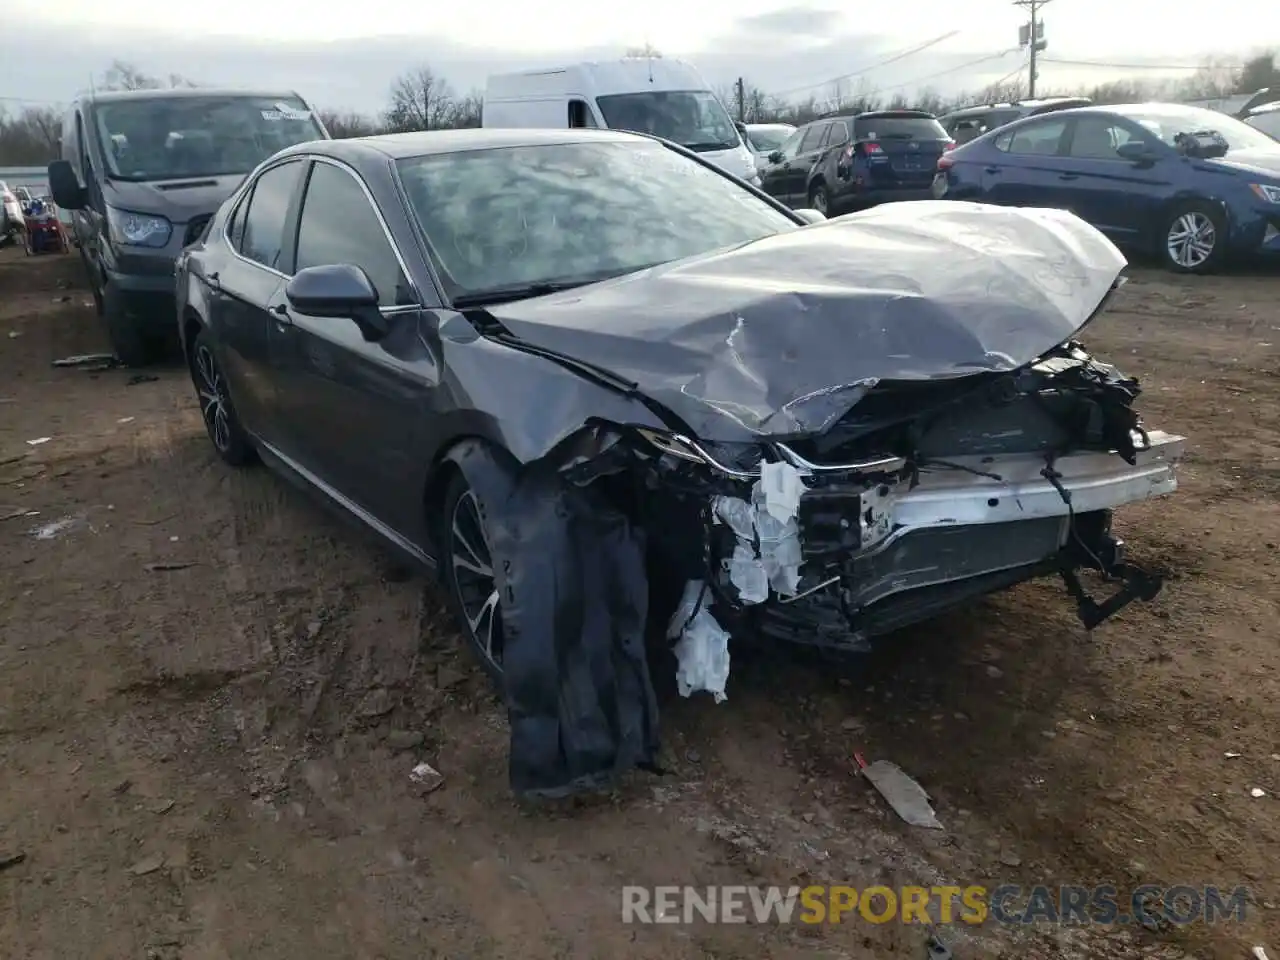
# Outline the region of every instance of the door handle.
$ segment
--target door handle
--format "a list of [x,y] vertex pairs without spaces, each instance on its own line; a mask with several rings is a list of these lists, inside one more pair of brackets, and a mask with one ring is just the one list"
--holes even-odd
[[997,174],[1001,172],[1001,167],[992,165],[984,168],[984,172],[988,174]]
[[277,326],[282,328],[293,325],[290,317],[287,305],[283,303],[278,303],[268,309],[274,315]]
[[1060,174],[1059,179],[1065,181],[1073,181],[1078,179],[1080,175],[1067,173],[1062,173],[1064,174]]
[[205,280],[213,293],[220,293],[222,289],[219,280],[219,272],[213,272],[206,275]]

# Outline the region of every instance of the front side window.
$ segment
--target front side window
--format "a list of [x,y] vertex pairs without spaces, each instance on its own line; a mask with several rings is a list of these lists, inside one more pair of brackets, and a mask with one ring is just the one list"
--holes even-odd
[[288,266],[280,263],[286,216],[304,166],[304,161],[295,160],[270,168],[258,178],[242,214],[237,214],[237,220],[243,218],[243,222],[233,225],[240,235],[239,250],[246,257],[274,270],[282,271]]
[[737,148],[741,143],[737,130],[719,100],[709,91],[648,91],[597,97],[597,104],[608,128],[651,134],[679,144],[697,153]]
[[365,192],[351,174],[329,163],[317,162],[312,170],[301,212],[296,253],[296,270],[322,265],[349,264],[362,268],[373,284],[382,307],[412,304],[416,301],[383,228]]
[[748,135],[752,145],[756,152],[767,154],[781,147],[793,131],[787,128],[748,128]]
[[795,221],[724,175],[657,143],[586,142],[466,151],[399,160],[397,164],[413,212],[452,298],[545,283],[588,282],[723,248],[735,246],[798,227]]
[[798,154],[800,146],[805,136],[806,131],[802,128],[791,134],[783,143],[779,150],[782,155],[783,160],[793,160]]
[[110,178],[143,181],[244,174],[281,149],[324,137],[318,122],[302,100],[295,97],[276,98],[248,96],[181,96],[106,101],[95,108],[94,124]]

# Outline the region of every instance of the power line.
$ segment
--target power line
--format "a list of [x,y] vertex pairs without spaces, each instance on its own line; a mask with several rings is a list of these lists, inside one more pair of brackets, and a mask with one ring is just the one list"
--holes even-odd
[[963,63],[951,68],[896,84],[880,87],[867,93],[866,97],[881,93],[906,87],[915,86],[936,78],[958,72],[993,60],[1002,59],[1012,53],[1018,52],[1018,48],[1012,48],[997,53],[988,55]]
[[871,63],[851,73],[829,78],[818,82],[795,87],[776,92],[774,96],[785,96],[795,93],[841,82],[867,73],[878,68],[898,61],[936,45],[959,34],[961,30],[953,30],[905,50],[892,54],[888,57]]
[[1191,66],[1187,65],[1127,63],[1119,63],[1076,60],[1042,57],[1041,62],[1068,65],[1090,67],[1124,69],[1180,70],[1200,70],[1204,65]]
[[1026,65],[1025,60],[1006,75],[988,85],[988,88],[997,88],[1019,75]]

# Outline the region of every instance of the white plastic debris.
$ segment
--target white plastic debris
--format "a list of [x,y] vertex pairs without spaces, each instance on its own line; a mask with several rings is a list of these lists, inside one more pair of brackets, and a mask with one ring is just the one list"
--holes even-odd
[[425,793],[431,792],[443,785],[444,779],[443,775],[426,762],[420,762],[411,769],[409,777],[412,784]]
[[753,492],[756,531],[759,542],[759,551],[773,589],[782,595],[795,595],[798,590],[802,553],[798,522],[794,513],[785,519],[779,519],[768,508],[766,495],[761,481]]
[[767,463],[761,463],[761,474],[759,485],[763,492],[766,509],[773,517],[784,523],[796,516],[804,489],[801,472],[795,467],[783,462]]
[[1223,756],[1227,759],[1232,759],[1241,757],[1241,754],[1239,752],[1231,751],[1226,751]]
[[669,639],[678,639],[673,649],[678,663],[676,675],[677,688],[681,696],[686,697],[697,691],[711,692],[717,704],[727,700],[725,690],[730,668],[730,659],[728,647],[729,635],[717,622],[709,609],[710,590],[704,591],[704,581],[692,580],[687,583],[681,600],[670,622],[667,635]]
[[890,761],[879,760],[863,767],[861,771],[900,817],[909,825],[932,829],[943,829],[931,806],[927,792],[898,766]]
[[769,596],[770,580],[764,564],[756,555],[749,543],[740,540],[735,546],[732,556],[723,562],[730,581],[737,589],[741,602],[745,604],[762,604]]
[[30,535],[39,540],[48,540],[55,539],[84,525],[85,521],[83,517],[67,517],[33,528],[29,531]]
[[1256,798],[1261,798],[1266,796],[1266,791],[1261,788],[1255,787],[1250,790],[1251,797]]
[[1255,946],[1252,951],[1255,960],[1269,960],[1268,956],[1265,950],[1262,946]]
[[53,438],[46,436],[25,441],[28,445],[35,446],[49,442]]

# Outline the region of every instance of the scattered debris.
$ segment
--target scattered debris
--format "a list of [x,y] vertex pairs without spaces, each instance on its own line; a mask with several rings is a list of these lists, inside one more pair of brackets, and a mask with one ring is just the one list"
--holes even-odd
[[92,364],[105,364],[113,366],[118,363],[117,358],[111,353],[98,353],[96,354],[77,355],[51,361],[54,367],[82,367]]
[[165,562],[149,563],[145,565],[145,569],[151,572],[165,572],[183,570],[197,565],[196,561],[177,561],[173,562]]
[[[161,524],[176,518],[177,514],[170,515],[156,519],[136,519],[131,522],[141,525],[152,526]],[[108,509],[113,509],[109,504]]]
[[0,872],[23,863],[26,859],[25,853],[21,852],[15,852],[11,853],[0,853]]
[[1255,787],[1250,790],[1251,797],[1256,798],[1261,798],[1267,795],[1265,790],[1259,787]]
[[1269,960],[1268,956],[1265,950],[1262,946],[1255,946],[1252,951],[1255,960]]
[[0,458],[0,466],[8,465],[14,463],[16,463],[24,459],[28,455],[25,453],[13,455],[4,458]]
[[151,382],[155,382],[159,380],[158,376],[147,374],[136,374],[127,379],[125,386],[131,386]]
[[1227,759],[1231,759],[1238,758],[1242,756],[1240,753],[1232,751],[1226,751],[1223,756]]
[[926,954],[927,960],[953,960],[953,955],[949,948],[944,944],[934,935],[930,935],[926,942]]
[[359,715],[368,718],[380,717],[392,712],[396,704],[389,691],[383,687],[376,687],[369,690],[362,700],[358,708]]
[[700,752],[693,748],[689,748],[686,752],[686,759],[690,762],[696,764],[701,762]]
[[932,829],[943,829],[930,804],[927,792],[895,764],[883,760],[867,764],[860,754],[854,754],[861,771],[900,817],[909,825]]
[[0,522],[31,516],[38,515],[37,511],[29,511],[21,508],[5,514],[0,515]]
[[129,872],[135,876],[143,876],[157,871],[163,867],[165,863],[165,858],[163,854],[154,854],[141,860],[134,864],[129,868]]
[[46,436],[25,441],[29,446],[37,446],[48,442],[53,438]]
[[175,805],[175,801],[172,799],[167,799],[151,808],[151,812],[157,815],[163,815],[172,809]]
[[118,795],[124,794],[130,790],[133,785],[132,779],[124,779],[113,788],[113,792]]
[[136,417],[131,416],[119,418],[117,421],[118,424],[126,424],[134,421]]
[[1009,850],[1001,851],[998,859],[1001,864],[1012,868],[1020,866],[1022,862],[1020,856],[1014,852]]
[[67,517],[30,529],[29,534],[39,540],[50,540],[79,528],[85,524],[85,518],[78,516],[73,517]]
[[431,793],[443,785],[444,779],[443,775],[426,762],[421,762],[410,771],[410,781],[420,789],[423,794]]

